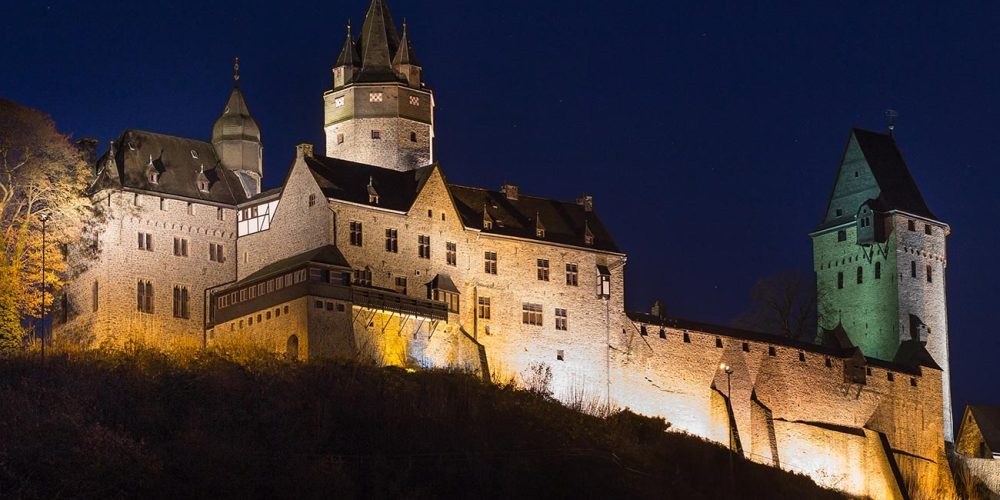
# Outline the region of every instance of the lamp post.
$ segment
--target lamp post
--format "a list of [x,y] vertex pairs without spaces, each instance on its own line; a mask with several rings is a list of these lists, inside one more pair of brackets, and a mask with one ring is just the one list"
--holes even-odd
[[[732,407],[731,388],[731,376],[733,372],[733,368],[725,363],[721,363],[719,366],[720,369],[724,371],[727,376],[727,397],[729,400],[730,412]],[[733,432],[730,424],[729,441],[729,447],[732,452],[733,449]]]
[[45,325],[46,303],[46,244],[47,222],[50,218],[49,214],[43,214],[39,217],[42,223],[42,261],[41,284],[41,313],[40,317],[41,327],[41,355],[43,365],[45,360],[45,347],[46,336]]

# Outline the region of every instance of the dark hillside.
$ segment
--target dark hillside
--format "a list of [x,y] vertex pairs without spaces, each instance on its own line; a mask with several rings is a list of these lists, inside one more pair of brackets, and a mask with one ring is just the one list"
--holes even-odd
[[36,358],[0,359],[0,497],[5,498],[618,498],[839,498],[804,478],[729,457],[727,450],[685,435],[661,432],[665,423],[623,412],[606,419],[581,414],[530,392],[487,385],[468,375],[436,371],[411,373],[398,369],[327,363],[298,364],[262,356],[250,362],[237,362],[218,354],[200,353],[181,361],[149,350],[123,354],[64,354],[49,358],[44,369]]

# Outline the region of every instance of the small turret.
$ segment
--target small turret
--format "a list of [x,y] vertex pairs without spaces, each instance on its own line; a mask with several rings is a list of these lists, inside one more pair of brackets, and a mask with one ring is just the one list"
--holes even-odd
[[262,176],[262,148],[260,128],[251,115],[239,85],[239,58],[236,58],[234,68],[234,84],[223,113],[214,123],[212,135],[212,143],[223,167],[238,174],[248,197],[259,193]]
[[407,82],[410,87],[420,88],[421,84],[421,67],[415,55],[412,44],[409,38],[406,20],[404,18],[403,25],[403,35],[398,49],[393,59],[393,67]]
[[361,60],[355,43],[352,36],[351,24],[348,21],[346,38],[333,69],[334,77],[334,88],[338,88],[353,82],[360,65]]

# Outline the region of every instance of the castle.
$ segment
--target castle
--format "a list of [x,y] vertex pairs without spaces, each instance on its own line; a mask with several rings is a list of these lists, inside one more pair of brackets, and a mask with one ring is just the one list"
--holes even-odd
[[511,183],[495,190],[451,184],[434,158],[434,94],[426,84],[406,25],[399,34],[384,0],[372,0],[358,37],[349,29],[332,71],[332,88],[323,94],[326,144],[323,156],[302,143],[280,188],[263,192],[262,137],[237,78],[208,142],[132,129],[125,130],[94,165],[93,199],[107,215],[100,238],[100,258],[66,288],[55,335],[85,332],[87,345],[136,341],[162,346],[252,345],[297,358],[363,358],[406,367],[459,367],[490,377],[513,377],[525,384],[547,377],[554,396],[565,401],[593,398],[665,418],[676,429],[718,442],[755,461],[809,475],[822,485],[880,499],[951,491],[945,443],[952,441],[945,287],[947,225],[937,220],[925,203],[891,135],[852,129],[824,218],[812,234],[822,324],[815,343],[667,317],[659,312],[625,311],[623,269],[627,260],[598,216],[591,195],[565,202],[527,194]]

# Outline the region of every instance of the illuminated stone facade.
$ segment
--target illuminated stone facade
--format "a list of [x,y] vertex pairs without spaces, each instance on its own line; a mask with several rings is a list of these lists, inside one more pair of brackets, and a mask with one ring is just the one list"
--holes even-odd
[[[101,259],[67,289],[61,333],[86,332],[81,341],[91,345],[137,341],[163,346],[251,346],[301,359],[338,358],[400,366],[460,368],[485,377],[549,390],[568,403],[606,402],[668,419],[674,429],[718,442],[756,461],[809,475],[821,484],[861,496],[901,498],[952,494],[944,444],[950,429],[944,272],[947,226],[916,210],[892,210],[897,178],[885,179],[863,169],[871,159],[853,132],[824,223],[813,235],[824,331],[817,342],[806,342],[624,310],[624,255],[598,217],[591,196],[563,202],[526,194],[512,184],[493,190],[450,184],[441,166],[432,162],[433,96],[424,86],[407,32],[398,38],[383,0],[372,1],[361,39],[348,38],[334,68],[333,89],[325,93],[326,156],[316,154],[310,144],[299,145],[282,187],[262,193],[254,182],[254,158],[234,168],[231,149],[216,151],[211,143],[128,130],[99,162],[94,198],[110,205],[110,218],[101,239]],[[174,318],[172,289],[188,286],[187,318]],[[240,151],[259,151],[260,133],[242,135]],[[153,309],[147,310],[136,286],[151,281]],[[173,238],[187,238],[187,256],[173,256]],[[155,245],[143,249],[138,237],[148,232]],[[906,274],[915,261],[919,278]]]

